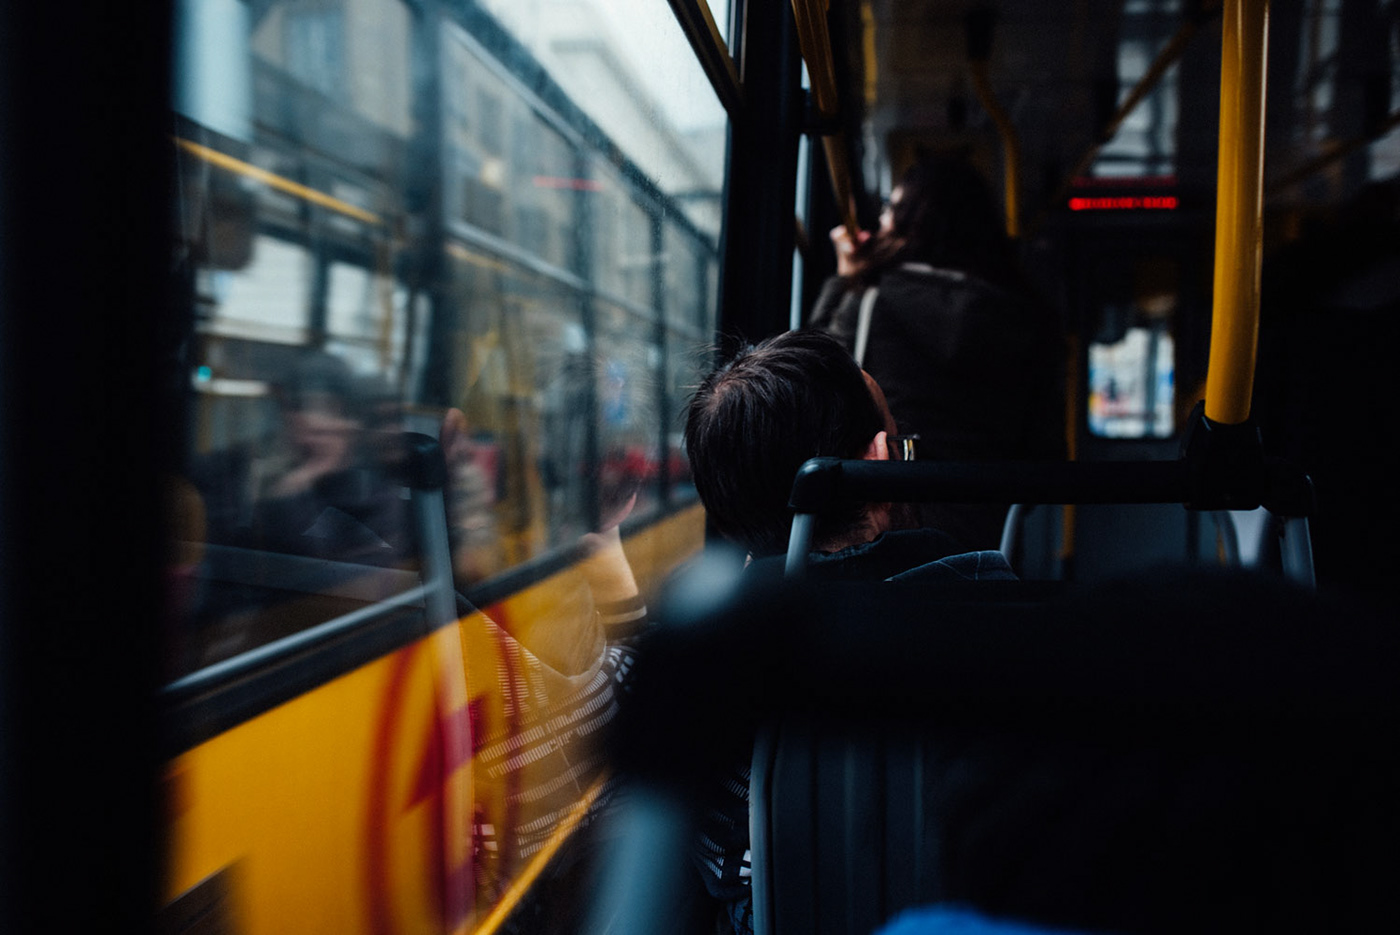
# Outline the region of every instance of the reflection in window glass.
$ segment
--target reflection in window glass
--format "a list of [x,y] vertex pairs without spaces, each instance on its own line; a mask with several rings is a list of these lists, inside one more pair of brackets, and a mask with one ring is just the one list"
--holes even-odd
[[466,35],[453,31],[444,40],[446,126],[447,198],[452,218],[517,245],[532,256],[559,268],[575,267],[574,242],[568,236],[574,224],[580,185],[587,184],[576,178],[575,153],[568,142],[510,84]]
[[[295,665],[363,666],[308,691],[349,714],[313,729],[335,756],[283,764],[304,738],[250,748],[261,776],[294,780],[325,795],[324,822],[303,798],[259,787],[259,827],[235,844],[219,839],[237,793],[203,761],[188,767],[214,822],[182,817],[172,857],[174,895],[223,868],[200,863],[204,854],[237,854],[250,931],[304,931],[304,912],[355,931],[395,925],[426,931],[468,931],[483,921],[571,815],[589,829],[612,795],[596,736],[615,714],[644,572],[653,583],[701,540],[680,442],[680,411],[705,366],[715,325],[726,118],[666,3],[613,0],[478,0],[436,5],[397,0],[180,0],[173,121],[179,178],[173,287],[189,317],[180,408],[188,415],[182,476],[171,484],[180,541],[171,649],[175,678],[235,657],[257,669],[268,656],[248,652],[297,635]],[[463,640],[447,654],[426,633],[420,574],[427,515],[446,517],[453,589],[483,609],[440,631]],[[439,438],[448,470],[442,505],[407,489],[402,474],[405,430]],[[570,920],[580,895],[545,870],[519,918]],[[382,770],[383,808],[366,834],[367,771]],[[347,892],[378,894],[383,915],[362,919]],[[391,756],[363,749],[375,730],[398,746]],[[280,862],[288,854],[317,873],[314,887]],[[279,883],[297,898],[267,895]]]
[[[523,43],[554,79],[571,90],[571,98],[637,165],[648,180],[677,200],[691,221],[712,238],[718,238],[727,118],[668,4],[645,0],[482,0],[486,7]],[[729,15],[712,7],[717,24]]]
[[667,224],[664,230],[664,256],[666,317],[668,321],[683,328],[693,338],[703,338],[714,331],[713,298],[708,294],[706,276],[711,257],[703,250],[694,237],[674,224]]
[[[411,569],[406,530],[370,524],[336,497],[338,479],[382,470],[381,436],[408,428],[436,434],[448,408],[462,411],[474,493],[452,501],[462,589],[571,544],[605,509],[600,472],[623,462],[643,483],[635,520],[672,503],[662,452],[669,440],[715,324],[719,211],[726,118],[666,4],[552,0],[478,3],[474,19],[445,10],[440,21],[403,0],[278,0],[252,8],[225,0],[182,3],[178,77],[181,251],[189,265],[194,332],[189,470],[207,507],[209,544]],[[309,498],[298,529],[269,532],[266,505],[296,487]],[[366,481],[374,488],[403,495],[387,474]],[[435,60],[440,71],[415,77],[413,62]],[[209,663],[218,654],[196,649],[188,663]],[[308,367],[324,387],[303,394]],[[500,18],[482,30],[482,6]]]
[[346,263],[332,263],[327,284],[327,349],[347,362],[355,372],[388,376],[395,372],[395,363],[405,360],[408,316],[406,305],[408,298],[406,290],[382,272]]
[[311,258],[303,247],[271,237],[260,237],[253,243],[247,266],[237,273],[205,269],[201,278],[210,312],[206,327],[212,333],[270,343],[299,345],[305,342],[313,271]]
[[661,417],[658,402],[661,389],[661,359],[648,324],[626,309],[606,305],[599,308],[598,351],[592,364],[597,387],[599,456],[602,468],[598,477],[600,519],[605,525],[610,515],[624,508],[632,493],[638,497],[634,508],[650,513],[660,505]]
[[590,240],[597,286],[604,294],[649,308],[654,302],[654,280],[657,258],[654,248],[652,216],[638,200],[635,188],[626,184],[621,175],[599,159],[591,164],[595,184],[588,189],[594,235]]

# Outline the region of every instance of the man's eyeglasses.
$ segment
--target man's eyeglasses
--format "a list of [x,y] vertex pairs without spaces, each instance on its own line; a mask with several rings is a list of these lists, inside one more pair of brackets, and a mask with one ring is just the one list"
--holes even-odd
[[917,433],[908,435],[887,435],[887,443],[890,459],[896,461],[911,461],[916,460],[916,442],[921,438]]

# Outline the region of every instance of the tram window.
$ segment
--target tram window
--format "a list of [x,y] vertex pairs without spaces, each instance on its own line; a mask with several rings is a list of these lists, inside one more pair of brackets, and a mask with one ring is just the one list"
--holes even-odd
[[1113,344],[1094,343],[1090,348],[1090,429],[1094,434],[1106,437],[1138,438],[1143,437],[1170,437],[1174,431],[1172,409],[1173,401],[1172,338],[1160,328],[1135,326],[1125,330],[1121,339]]
[[[290,75],[303,90],[313,90],[348,107],[356,115],[403,138],[411,132],[410,49],[411,16],[403,0],[373,0],[351,3],[316,0],[273,0],[257,17],[252,39],[253,51],[267,62]],[[363,67],[372,60],[373,68]]]
[[[1099,152],[1091,174],[1103,177],[1136,177],[1169,176],[1175,173],[1176,135],[1178,119],[1178,68],[1174,63],[1125,120],[1112,139]],[[1183,5],[1181,0],[1138,0],[1123,5],[1117,60],[1120,104],[1144,76],[1162,46],[1164,39],[1177,26]]]
[[1168,438],[1174,433],[1175,353],[1173,330],[1176,305],[1176,268],[1169,260],[1147,260],[1134,265],[1130,293],[1107,296],[1099,311],[1098,328],[1088,348],[1089,409],[1088,426],[1092,434],[1111,438]]
[[398,364],[407,360],[406,348],[408,316],[406,312],[407,291],[385,272],[347,263],[332,263],[329,273],[327,304],[327,349],[348,362],[354,370],[364,373],[380,373],[391,379],[399,375]]
[[212,335],[282,344],[302,344],[306,341],[307,309],[313,272],[311,257],[302,246],[268,236],[254,239],[248,264],[237,273],[207,269],[200,270],[198,285],[203,303],[203,330]]

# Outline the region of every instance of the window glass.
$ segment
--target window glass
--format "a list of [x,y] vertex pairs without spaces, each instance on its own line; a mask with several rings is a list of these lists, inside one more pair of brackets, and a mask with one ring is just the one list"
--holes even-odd
[[[1092,175],[1103,177],[1162,177],[1174,175],[1175,168],[1179,67],[1174,63],[1125,119],[1112,139],[1099,151],[1092,169]],[[1154,59],[1180,24],[1181,0],[1136,0],[1124,5],[1117,59],[1120,104],[1147,73]]]
[[668,223],[664,229],[664,257],[666,317],[673,325],[679,326],[694,339],[703,337],[713,331],[714,321],[713,317],[714,305],[708,292],[707,273],[712,257],[693,233],[676,223]]
[[643,203],[639,203],[636,188],[626,183],[622,175],[602,160],[591,162],[590,184],[583,189],[589,208],[594,233],[589,242],[598,287],[603,293],[650,309],[655,299],[654,275],[658,258],[654,246],[653,218],[658,213],[654,208],[649,213]]
[[[469,510],[454,502],[459,585],[463,591],[569,546],[606,511],[604,473],[624,467],[639,486],[634,522],[674,504],[663,464],[685,396],[698,378],[695,349],[708,343],[716,320],[717,247],[726,117],[667,4],[576,0],[483,1],[433,12],[399,0],[183,0],[178,9],[175,97],[180,180],[178,253],[192,311],[186,469],[206,514],[201,532],[216,559],[203,572],[231,578],[217,587],[194,589],[196,617],[236,631],[255,615],[280,616],[279,565],[244,560],[249,550],[340,563],[342,577],[371,573],[363,566],[417,573],[405,491],[394,472],[390,438],[405,429],[437,434],[450,408],[465,416],[465,452],[478,482]],[[317,611],[234,637],[191,640],[181,665],[194,669],[315,621]],[[727,3],[715,21],[727,29]]]
[[562,269],[575,269],[578,261],[574,231],[578,206],[577,152],[565,136],[525,99],[484,51],[464,32],[448,30],[443,45],[445,80],[446,193],[452,220],[463,222],[482,232],[507,240],[535,259]]
[[731,0],[707,0],[707,5],[717,28],[726,45],[733,45],[730,33],[730,19],[732,11],[732,5]]
[[[726,125],[725,113],[668,4],[645,0],[482,0],[482,5],[489,9],[558,83],[569,88],[574,101],[641,171],[648,181],[676,199],[691,220],[713,239],[718,238]],[[715,21],[728,20],[727,8]]]
[[598,310],[598,349],[592,361],[593,378],[596,382],[599,457],[601,461],[598,496],[600,521],[605,524],[610,514],[625,508],[629,496],[635,492],[637,499],[634,509],[652,513],[660,504],[660,464],[663,450],[662,357],[655,338],[652,322],[623,307],[603,303]]
[[[207,739],[171,767],[181,807],[172,824],[170,901],[219,878],[254,931],[472,931],[507,899],[519,899],[509,930],[571,930],[585,895],[582,840],[613,794],[597,736],[615,714],[643,592],[702,544],[702,519],[680,447],[680,412],[704,365],[715,326],[726,119],[667,3],[614,0],[475,0],[438,4],[384,0],[178,0],[172,125],[178,170],[171,286],[184,312],[181,475],[169,485],[179,547],[172,549],[171,694]],[[439,439],[447,470],[440,501],[406,483],[408,432]],[[445,522],[451,595],[423,558]],[[563,844],[534,887],[514,886],[541,858]]]
[[1173,260],[1151,257],[1131,264],[1128,277],[1105,270],[1098,281],[1102,297],[1098,327],[1089,346],[1089,429],[1095,435],[1114,438],[1168,438],[1174,433],[1175,367],[1173,329],[1177,300],[1177,268]]

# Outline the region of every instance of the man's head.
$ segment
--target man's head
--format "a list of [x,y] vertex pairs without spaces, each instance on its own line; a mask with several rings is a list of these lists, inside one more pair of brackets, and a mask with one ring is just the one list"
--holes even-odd
[[[685,431],[686,447],[697,489],[718,531],[757,556],[784,552],[793,516],[786,505],[797,469],[810,457],[887,458],[886,435],[895,432],[883,395],[840,344],[824,333],[794,330],[744,349],[704,379],[688,406]],[[878,531],[885,518],[884,511],[873,505],[852,505],[818,517],[816,543],[858,540],[863,529]]]

